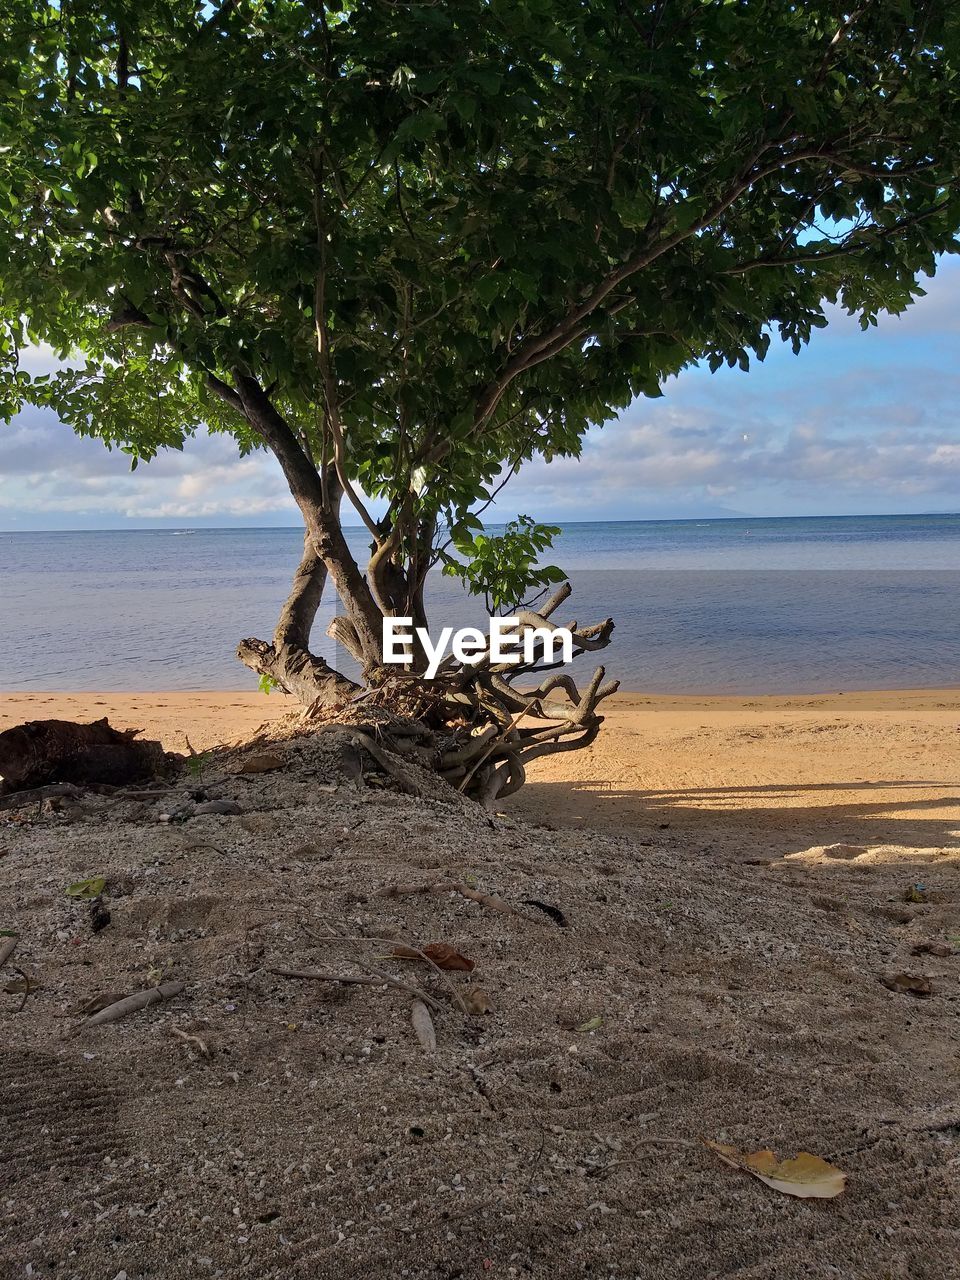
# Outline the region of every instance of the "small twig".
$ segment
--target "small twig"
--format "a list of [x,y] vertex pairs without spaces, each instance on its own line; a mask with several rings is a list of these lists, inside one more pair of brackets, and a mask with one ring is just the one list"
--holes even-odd
[[274,975],[291,979],[324,981],[345,984],[370,985],[378,986],[387,985],[403,991],[428,1004],[438,1011],[442,1011],[442,1006],[419,987],[403,982],[370,966],[366,966],[370,972],[363,974],[353,974],[345,975],[313,970],[294,970],[275,968],[268,970]]
[[134,800],[138,801],[164,798],[177,789],[173,787],[165,787],[148,790],[136,791],[138,790],[114,792],[111,798],[114,802],[126,800]]
[[374,896],[390,898],[404,895],[449,892],[456,892],[491,909],[507,914],[516,915],[523,919],[530,919],[497,895],[485,894],[454,881],[440,881],[424,885],[399,885],[389,886],[377,891]]
[[0,799],[0,810],[16,807],[38,801],[42,802],[45,798],[66,797],[79,800],[84,794],[83,789],[72,784],[66,783],[57,783],[26,790],[16,791]]
[[209,1047],[206,1043],[200,1036],[188,1033],[174,1027],[175,1028],[171,1028],[172,1035],[184,1043],[191,1046],[195,1046],[203,1057],[209,1060],[212,1058],[212,1053]]
[[28,998],[33,988],[29,976],[21,969],[15,967],[14,972],[20,975],[24,983],[24,987],[23,998],[17,1010],[17,1014],[22,1013]]
[[[676,1138],[655,1136],[634,1139],[637,1145],[650,1145],[679,1146],[689,1148],[699,1148],[701,1144],[693,1141]],[[597,1174],[605,1174],[614,1168],[644,1163],[643,1158],[629,1158],[620,1160],[616,1160],[596,1170]]]

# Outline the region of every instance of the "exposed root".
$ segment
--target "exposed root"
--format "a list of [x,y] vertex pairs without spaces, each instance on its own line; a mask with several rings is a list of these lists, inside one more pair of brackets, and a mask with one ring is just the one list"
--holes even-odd
[[[238,650],[241,660],[297,696],[311,721],[336,721],[356,727],[353,743],[404,791],[418,797],[424,791],[406,762],[419,764],[438,773],[460,793],[488,807],[521,789],[530,762],[544,755],[589,747],[603,722],[598,705],[619,688],[617,680],[607,681],[601,665],[584,688],[546,656],[546,637],[557,628],[551,617],[570,595],[570,585],[565,582],[539,610],[518,611],[519,635],[535,634],[530,660],[512,664],[492,662],[489,650],[462,664],[448,658],[433,680],[392,666],[365,670],[366,689],[344,678],[305,650],[247,639]],[[574,655],[597,651],[609,645],[614,623],[607,619],[590,626],[568,625],[574,639]],[[341,617],[332,624],[339,640],[350,648],[350,623]],[[515,687],[522,680],[531,687]]]

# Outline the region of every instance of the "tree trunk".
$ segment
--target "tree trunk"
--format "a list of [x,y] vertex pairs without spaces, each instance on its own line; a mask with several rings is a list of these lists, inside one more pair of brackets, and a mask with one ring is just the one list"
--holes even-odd
[[359,686],[333,669],[322,659],[310,653],[309,646],[311,632],[327,579],[327,567],[314,548],[311,535],[308,530],[304,536],[304,552],[294,577],[293,587],[281,611],[272,644],[253,638],[244,639],[238,646],[237,655],[242,662],[258,674],[269,678],[306,706],[329,707],[343,704],[358,692]]

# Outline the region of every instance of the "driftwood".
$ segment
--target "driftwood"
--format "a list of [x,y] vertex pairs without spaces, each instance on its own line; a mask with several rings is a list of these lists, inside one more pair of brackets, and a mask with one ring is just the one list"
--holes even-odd
[[20,792],[29,788],[43,788],[50,784],[71,785],[102,784],[120,785],[152,777],[170,766],[176,758],[166,754],[158,741],[135,741],[140,730],[116,730],[104,719],[87,724],[56,720],[28,722],[0,733],[0,793]]
[[172,981],[126,997],[110,1005],[91,1016],[82,1025],[83,1029],[116,1021],[131,1013],[156,1003],[169,1000],[182,992],[185,986],[184,982]]

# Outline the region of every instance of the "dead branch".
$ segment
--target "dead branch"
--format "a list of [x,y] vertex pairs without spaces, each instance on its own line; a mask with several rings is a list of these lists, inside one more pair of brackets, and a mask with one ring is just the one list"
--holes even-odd
[[147,1007],[153,1004],[168,1001],[183,991],[186,985],[182,982],[171,981],[126,997],[106,1007],[85,1020],[80,1029],[87,1028],[117,1021],[131,1013]]
[[323,971],[274,968],[268,971],[276,976],[297,980],[321,981],[345,984],[380,986],[386,985],[401,990],[430,1005],[438,1011],[442,1011],[442,1006],[419,987],[404,982],[380,971],[373,969],[363,974],[337,974]]

